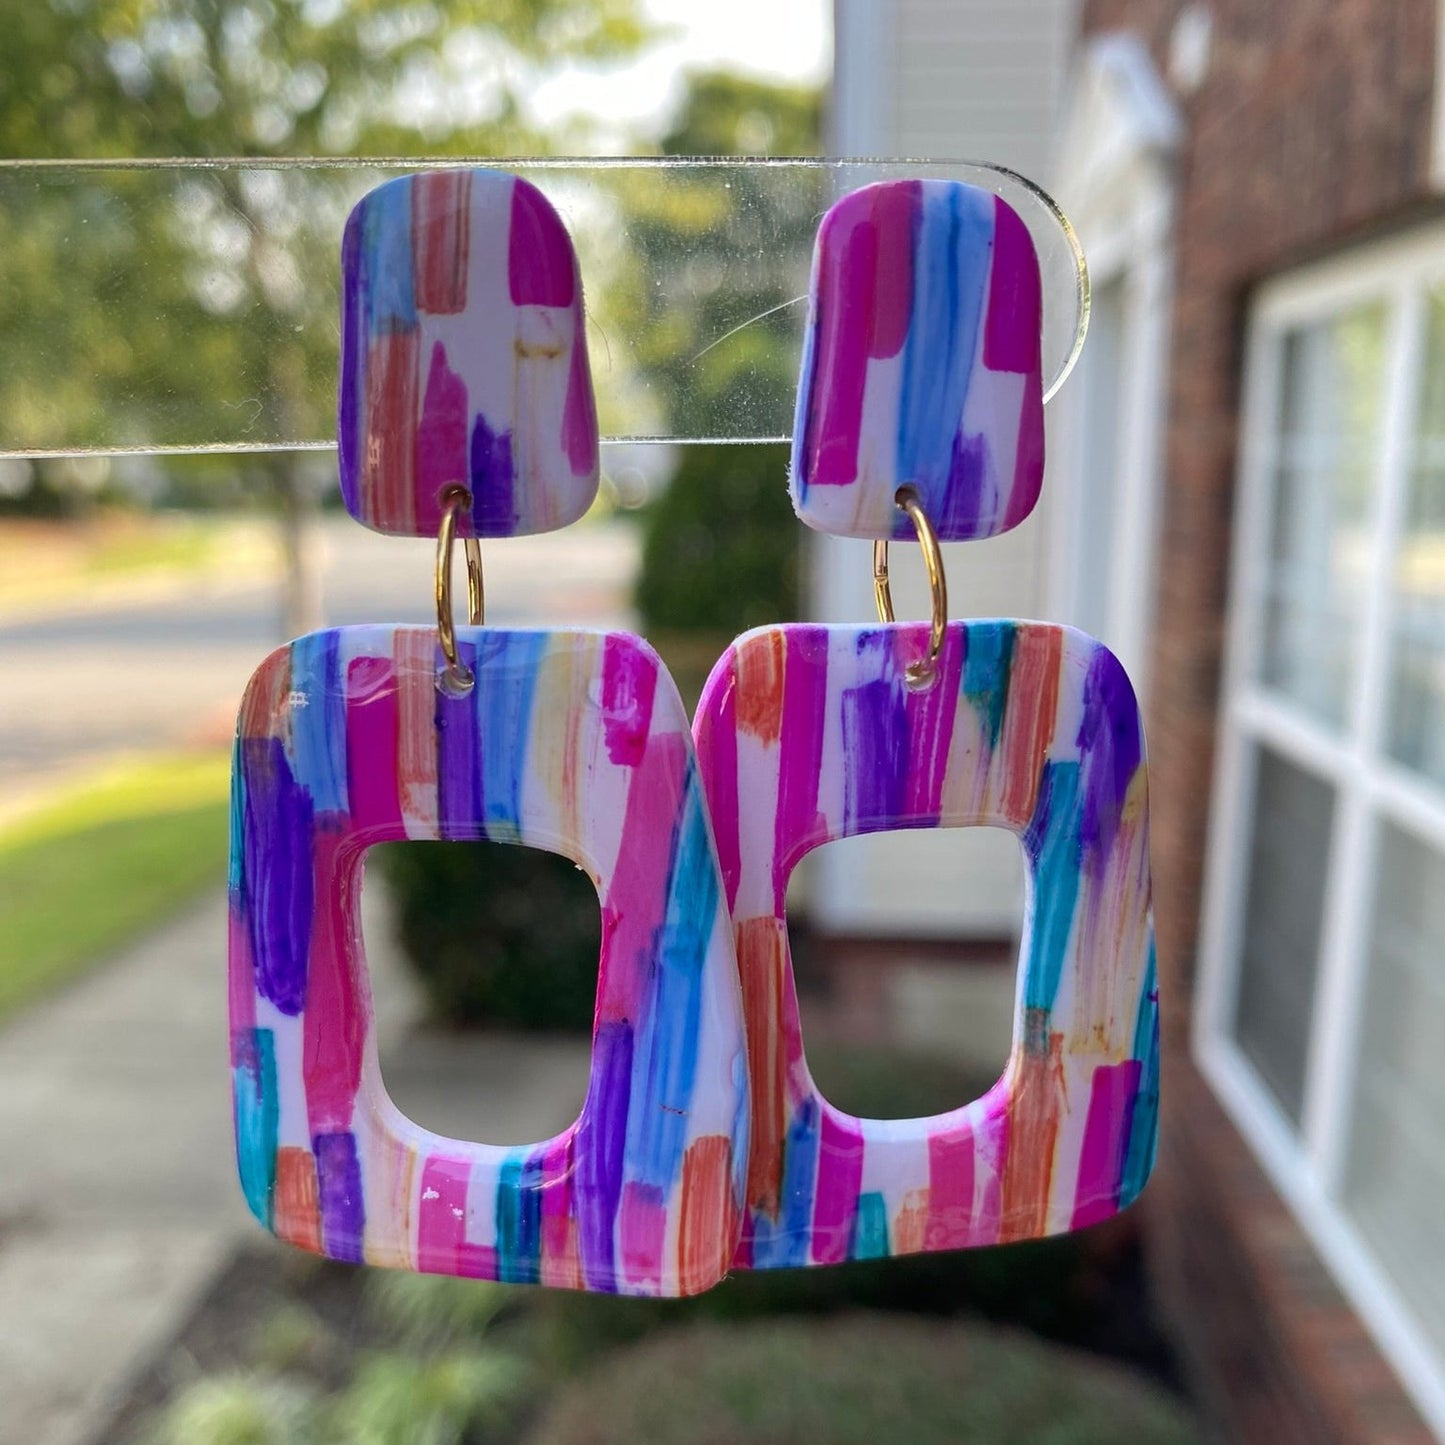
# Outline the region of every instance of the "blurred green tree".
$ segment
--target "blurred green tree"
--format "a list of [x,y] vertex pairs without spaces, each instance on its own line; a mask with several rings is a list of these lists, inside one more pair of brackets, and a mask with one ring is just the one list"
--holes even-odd
[[[84,417],[96,442],[117,446],[147,434],[138,418],[159,404],[180,419],[221,397],[247,414],[258,438],[326,434],[334,401],[335,291],[311,279],[334,276],[336,237],[356,183],[322,172],[266,169],[264,162],[277,156],[546,153],[550,138],[529,122],[524,96],[559,67],[624,59],[649,39],[636,0],[242,0],[0,0],[0,156],[33,159],[233,156],[258,160],[257,168],[168,173],[169,185],[132,173],[95,180],[95,172],[11,173],[0,184],[0,349],[27,357],[24,369],[0,367],[0,409],[12,437],[44,439],[65,432],[60,419]],[[315,621],[307,599],[303,517],[316,503],[303,457],[271,451],[253,462],[281,510],[292,561],[288,624],[293,632]]]
[[[827,204],[827,173],[805,173],[788,189],[771,185],[741,166],[729,174],[727,187],[693,182],[663,191],[640,182],[629,198],[629,229],[644,254],[684,257],[666,270],[669,286],[640,291],[626,302],[649,314],[634,364],[669,400],[671,430],[682,437],[728,434],[741,419],[752,431],[787,433],[799,362],[795,307],[802,306],[807,288],[806,261],[818,217]],[[779,447],[687,446],[671,485],[644,511],[644,555],[635,598],[648,630],[659,633],[686,698],[696,692],[699,668],[685,644],[666,645],[667,632],[723,634],[798,615],[799,531],[786,492],[786,450]],[[686,102],[660,144],[664,154],[706,156],[749,154],[812,156],[820,149],[822,101],[817,89],[776,85],[726,72],[691,76]]]

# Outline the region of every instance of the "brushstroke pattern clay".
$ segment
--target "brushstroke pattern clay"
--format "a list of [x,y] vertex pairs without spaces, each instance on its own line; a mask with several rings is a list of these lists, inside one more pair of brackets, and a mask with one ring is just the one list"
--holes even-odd
[[[692,1294],[718,1281],[734,1254],[746,1167],[750,1113],[738,976],[713,839],[684,708],[654,653],[633,636],[597,632],[458,629],[461,656],[477,677],[470,695],[452,696],[435,685],[441,663],[434,630],[368,625],[311,634],[270,655],[250,683],[241,708],[235,754],[230,885],[230,999],[235,1118],[241,1184],[254,1215],[281,1238],[336,1259],[503,1280],[648,1295]],[[363,852],[374,843],[403,839],[491,839],[547,849],[574,859],[598,886],[604,933],[589,1089],[579,1119],[559,1136],[531,1147],[494,1147],[442,1138],[406,1120],[389,1101],[380,1076],[358,914]]]
[[912,485],[941,540],[983,539],[1009,530],[1027,518],[1039,496],[1044,463],[1040,272],[1026,225],[1006,203],[986,191],[949,180],[882,182],[847,195],[828,210],[814,248],[809,315],[795,421],[791,484],[794,507],[805,523],[827,533],[877,539],[910,538],[914,528],[893,504],[899,486]]
[[459,484],[472,492],[472,508],[458,523],[462,535],[505,537],[556,529],[582,517],[596,495],[598,479],[597,421],[585,339],[581,281],[571,240],[551,204],[528,181],[500,172],[458,169],[400,177],[368,193],[351,213],[343,238],[342,351],[338,426],[341,487],[347,509],[359,522],[388,534],[435,536],[440,521],[442,493]]
[[[1123,668],[1105,647],[1069,628],[1032,622],[976,621],[949,624],[934,684],[914,689],[904,670],[927,653],[928,626],[784,626],[745,633],[713,669],[694,728],[736,936],[750,1051],[754,1127],[738,1266],[772,1268],[993,1244],[1073,1230],[1113,1215],[1140,1193],[1153,1165],[1158,1099],[1158,1024],[1148,851],[1147,785],[1140,716]],[[1022,839],[1030,879],[1011,1058],[1003,1077],[985,1097],[929,1119],[884,1121],[848,1116],[819,1096],[804,1059],[784,913],[787,880],[803,854],[829,840],[878,831],[972,825],[1005,826]]]

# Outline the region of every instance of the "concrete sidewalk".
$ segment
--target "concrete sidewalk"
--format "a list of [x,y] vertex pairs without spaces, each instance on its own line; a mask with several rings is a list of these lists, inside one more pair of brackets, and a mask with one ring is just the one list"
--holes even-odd
[[[218,894],[142,944],[0,1030],[0,1354],[0,1445],[83,1445],[109,1417],[137,1372],[183,1321],[240,1239],[257,1235],[234,1178],[225,1018],[225,903]],[[581,1039],[445,1038],[418,1031],[416,994],[390,943],[389,919],[379,888],[367,887],[364,910],[385,1072],[398,1107],[432,1129],[501,1144],[545,1138],[575,1116],[585,1088],[588,1045]]]

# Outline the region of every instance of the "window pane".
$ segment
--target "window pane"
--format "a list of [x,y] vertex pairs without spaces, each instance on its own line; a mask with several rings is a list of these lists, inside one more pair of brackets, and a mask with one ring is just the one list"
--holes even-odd
[[1345,1205],[1436,1347],[1445,1350],[1445,1236],[1440,1209],[1445,1198],[1445,1049],[1445,857],[1396,827],[1383,828],[1379,878],[1376,889],[1368,979],[1345,1188]]
[[1431,300],[1407,518],[1396,568],[1388,732],[1388,750],[1393,757],[1445,785],[1445,294],[1437,292]]
[[1379,442],[1385,310],[1372,304],[1323,323],[1294,330],[1285,336],[1270,560],[1265,585],[1262,678],[1323,721],[1343,724],[1355,664],[1367,557],[1369,503]]
[[1235,1031],[1239,1044],[1293,1121],[1300,1122],[1315,986],[1334,798],[1331,787],[1263,748],[1258,752],[1248,890]]

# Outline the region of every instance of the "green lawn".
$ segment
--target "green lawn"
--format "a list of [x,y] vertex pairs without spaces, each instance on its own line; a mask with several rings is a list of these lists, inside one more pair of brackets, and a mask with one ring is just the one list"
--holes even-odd
[[114,767],[0,829],[0,1019],[164,921],[195,896],[224,882],[227,844],[229,759],[224,753],[204,752],[155,757]]

